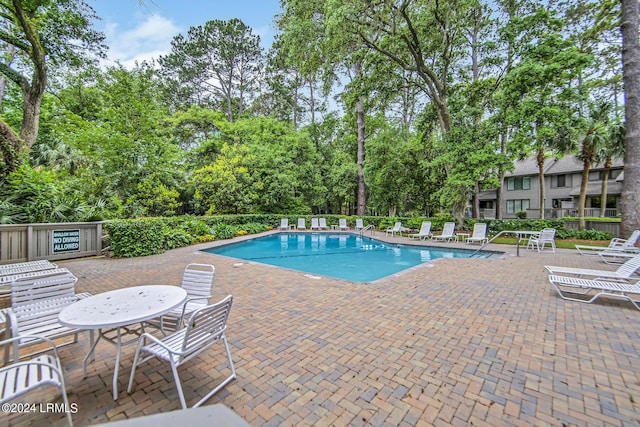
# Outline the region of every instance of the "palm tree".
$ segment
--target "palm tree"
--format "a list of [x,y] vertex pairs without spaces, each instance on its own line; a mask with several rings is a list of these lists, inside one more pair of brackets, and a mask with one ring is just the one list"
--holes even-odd
[[[582,138],[577,156],[583,163],[582,178],[578,205],[579,231],[584,230],[585,226],[584,212],[589,174],[591,166],[597,159],[597,155],[608,139],[610,135],[609,128],[609,114],[611,110],[611,104],[607,102],[600,102],[591,109],[590,116],[587,126]],[[604,202],[606,205],[606,198]]]
[[624,123],[618,122],[610,127],[609,137],[606,140],[603,146],[601,146],[597,154],[596,162],[600,163],[604,163],[604,167],[601,194],[601,204],[600,217],[605,217],[609,173],[612,165],[613,159],[624,159],[625,148],[624,141]]

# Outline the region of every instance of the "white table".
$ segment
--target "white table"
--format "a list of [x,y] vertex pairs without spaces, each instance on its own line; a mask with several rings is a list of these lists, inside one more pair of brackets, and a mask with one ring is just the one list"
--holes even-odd
[[[115,345],[117,349],[113,380],[113,398],[117,401],[118,387],[117,383],[122,343],[122,329],[128,325],[139,323],[162,315],[183,304],[187,298],[187,293],[182,287],[162,285],[151,285],[149,286],[139,286],[114,290],[92,296],[74,303],[63,309],[59,315],[59,322],[64,326],[82,329],[94,330],[98,330],[98,336],[83,361],[83,375],[86,376],[86,362],[93,352],[101,337]],[[105,329],[116,330],[117,335],[115,341],[104,334]],[[127,329],[128,333],[132,332]]]
[[514,230],[509,230],[511,231],[506,231],[507,233],[511,233],[515,234],[516,238],[516,253],[518,257],[519,255],[519,250],[520,240],[521,240],[527,236],[531,237],[533,235],[539,235],[541,231],[536,231]]

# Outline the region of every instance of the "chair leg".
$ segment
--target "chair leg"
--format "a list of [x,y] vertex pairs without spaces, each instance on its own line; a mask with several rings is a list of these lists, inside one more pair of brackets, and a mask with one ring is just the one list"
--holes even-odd
[[170,362],[175,382],[182,408],[182,409],[186,409],[189,407],[187,407],[183,392],[181,385],[181,384],[175,363],[172,361]]
[[230,350],[225,336],[222,337],[228,360],[229,366],[232,372],[232,374],[216,387],[212,390],[198,402],[193,406],[194,408],[200,406],[209,399],[220,390],[233,380],[236,379],[236,373],[233,362],[231,356]]

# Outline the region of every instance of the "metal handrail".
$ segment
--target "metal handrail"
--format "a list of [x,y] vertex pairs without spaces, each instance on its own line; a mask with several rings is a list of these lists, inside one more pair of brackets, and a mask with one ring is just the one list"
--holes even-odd
[[515,234],[517,239],[516,244],[516,255],[519,256],[519,248],[520,240],[522,239],[521,234],[525,233],[529,234],[538,233],[540,232],[536,232],[521,230],[503,230],[489,240],[485,243],[481,245],[478,249],[473,252],[470,256],[474,256],[477,252],[481,250],[490,243],[494,240],[502,235],[509,234]]
[[363,236],[365,231],[370,230],[371,230],[371,234],[373,235],[375,231],[375,226],[372,224],[370,224],[360,230],[359,234],[361,235],[359,236]]

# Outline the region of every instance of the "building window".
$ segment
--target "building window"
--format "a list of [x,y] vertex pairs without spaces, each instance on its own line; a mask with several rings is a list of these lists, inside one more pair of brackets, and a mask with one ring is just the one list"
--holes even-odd
[[[623,170],[617,169],[615,170],[610,170],[609,173],[609,179],[611,180],[615,179],[619,176],[622,171]],[[604,180],[605,172],[603,171],[599,171],[598,174],[598,180],[602,181]]]
[[506,205],[507,213],[515,213],[522,210],[528,210],[530,206],[530,200],[528,199],[511,199],[513,200],[508,200],[506,201]]
[[558,175],[557,178],[557,187],[566,187],[566,175]]
[[512,178],[508,178],[507,181],[507,190],[529,190],[530,188],[530,178],[528,177],[516,177]]

